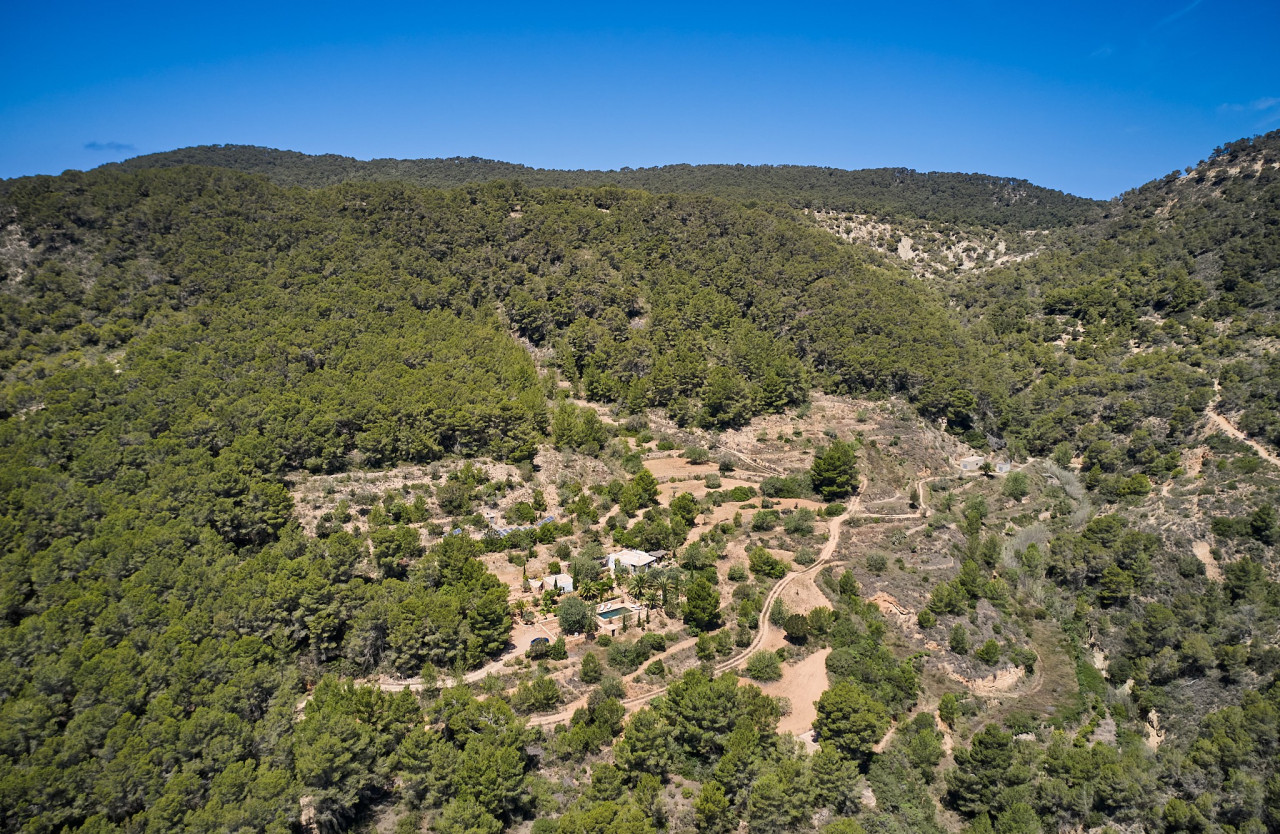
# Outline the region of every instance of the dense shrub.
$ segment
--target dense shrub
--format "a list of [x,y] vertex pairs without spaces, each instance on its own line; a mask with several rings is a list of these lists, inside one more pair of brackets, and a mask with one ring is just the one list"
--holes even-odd
[[779,680],[782,676],[781,664],[776,653],[771,651],[760,651],[752,654],[745,667],[746,675],[751,679],[764,682]]

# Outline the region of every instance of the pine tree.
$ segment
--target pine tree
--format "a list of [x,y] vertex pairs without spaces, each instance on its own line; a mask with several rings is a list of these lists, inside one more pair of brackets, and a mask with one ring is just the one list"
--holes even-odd
[[825,500],[829,501],[851,495],[857,490],[858,476],[856,450],[853,444],[837,440],[816,453],[810,472],[813,487]]
[[690,627],[703,631],[714,630],[719,624],[720,594],[705,577],[698,576],[691,582],[686,590],[685,621]]

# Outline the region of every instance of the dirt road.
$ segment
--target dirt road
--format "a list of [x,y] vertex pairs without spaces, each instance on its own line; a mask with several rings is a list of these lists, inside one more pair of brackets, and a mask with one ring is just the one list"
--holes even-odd
[[[769,621],[768,615],[774,603],[787,587],[798,578],[812,575],[820,571],[835,554],[847,520],[854,517],[863,517],[899,520],[920,517],[918,513],[895,515],[887,515],[864,512],[860,496],[855,496],[844,513],[830,521],[829,536],[815,562],[803,570],[788,573],[770,591],[765,600],[757,630],[751,644],[715,666],[715,672],[721,673],[745,664],[747,659],[770,639],[774,628]],[[528,723],[532,726],[547,726],[568,722],[576,710],[586,705],[586,698],[579,698],[556,713],[530,717]],[[381,678],[375,683],[384,690],[397,691],[407,687],[414,691],[422,690],[423,684],[420,678],[398,679]],[[670,683],[650,692],[624,699],[621,703],[631,712],[665,693]],[[464,682],[473,683],[502,668],[505,658],[498,658],[485,666],[464,675]],[[697,638],[687,638],[669,647],[654,659],[670,657],[695,645]],[[629,681],[644,673],[641,669],[623,679]],[[860,485],[859,493],[865,492],[865,482]]]
[[775,601],[785,588],[796,578],[817,572],[835,553],[845,521],[854,515],[856,509],[860,509],[860,499],[855,498],[843,514],[831,522],[831,534],[814,564],[801,571],[788,573],[777,583],[766,597],[760,619],[760,623],[752,643],[737,655],[716,665],[716,672],[723,672],[745,663],[746,659],[763,645],[768,638],[772,627],[768,615]]
[[[859,499],[855,497],[846,512],[831,521],[831,533],[816,561],[803,571],[790,572],[775,585],[767,596],[760,618],[760,625],[751,644],[732,657],[716,665],[715,669],[718,674],[740,665],[768,639],[772,627],[768,618],[768,613],[774,602],[786,587],[798,577],[809,575],[819,570],[835,553],[845,521],[853,516],[861,506]],[[567,722],[576,710],[586,704],[585,698],[576,700],[555,714],[530,717],[528,724],[536,726],[545,726]],[[629,713],[665,693],[670,684],[650,692],[622,700]],[[666,649],[658,658],[672,655],[695,644],[697,638],[689,638]],[[633,678],[642,672],[638,671],[628,677]]]
[[1235,426],[1216,410],[1216,400],[1206,410],[1210,425],[1219,429],[1229,436],[1250,446],[1260,457],[1280,468],[1280,458],[1262,445],[1249,437]]

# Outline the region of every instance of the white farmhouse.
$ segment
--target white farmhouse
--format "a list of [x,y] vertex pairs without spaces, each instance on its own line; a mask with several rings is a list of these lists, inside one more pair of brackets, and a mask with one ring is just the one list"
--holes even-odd
[[606,561],[608,569],[616,575],[620,573],[637,573],[648,569],[658,559],[642,551],[627,549],[608,555]]

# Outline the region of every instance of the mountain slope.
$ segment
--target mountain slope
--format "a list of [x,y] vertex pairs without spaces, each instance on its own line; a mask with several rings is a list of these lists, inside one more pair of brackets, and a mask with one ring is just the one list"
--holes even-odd
[[[14,185],[15,219],[34,260],[15,272],[64,272],[63,253],[79,258],[109,246],[109,263],[94,264],[88,301],[104,309],[84,310],[84,288],[41,277],[16,283],[1,354],[7,367],[21,355],[20,333],[35,326],[53,328],[69,346],[137,325],[148,308],[124,309],[120,300],[154,292],[136,285],[153,262],[168,276],[165,304],[244,304],[280,275],[291,293],[315,292],[337,302],[336,288],[357,282],[384,295],[383,309],[492,311],[497,303],[512,327],[539,347],[555,348],[558,368],[595,399],[665,407],[692,419],[727,425],[804,399],[809,373],[820,373],[834,391],[904,392],[932,413],[948,413],[953,392],[968,387],[967,374],[957,354],[966,340],[935,296],[903,275],[885,270],[784,210],[762,211],[699,196],[660,197],[608,187],[567,192],[494,183],[446,192],[375,183],[291,193],[249,176],[211,169],[180,168],[121,175],[106,171]],[[709,406],[703,371],[710,364],[728,401]],[[103,296],[98,272],[127,285]],[[329,344],[309,348],[329,354]]]
[[660,193],[700,193],[744,201],[782,201],[793,205],[825,209],[901,215],[942,221],[1023,228],[1051,228],[1083,222],[1101,216],[1105,204],[1033,185],[1027,181],[976,174],[922,173],[900,167],[852,171],[810,166],[679,165],[610,171],[536,169],[516,164],[473,158],[362,161],[335,155],[312,156],[290,151],[235,145],[186,148],[105,165],[104,169],[130,171],[186,165],[204,165],[264,174],[278,184],[320,187],[346,182],[394,181],[441,188],[498,180],[517,180],[528,186],[572,187],[614,185]]

